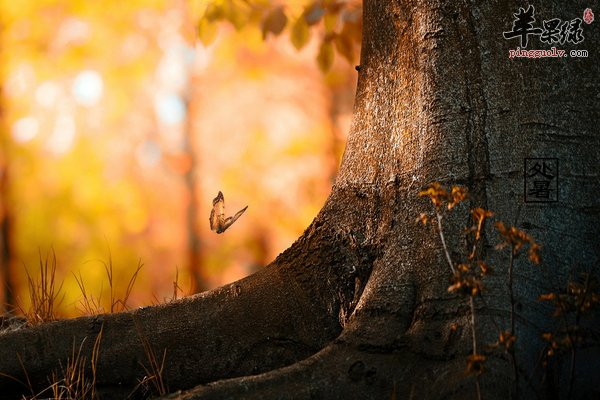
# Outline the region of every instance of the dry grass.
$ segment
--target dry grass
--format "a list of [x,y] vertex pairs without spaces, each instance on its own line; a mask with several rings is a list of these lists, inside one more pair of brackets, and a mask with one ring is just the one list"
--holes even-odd
[[103,313],[103,308],[101,304],[101,293],[97,298],[92,295],[88,290],[85,285],[81,272],[80,271],[78,275],[73,274],[82,295],[82,297],[79,302],[81,308],[80,313],[87,315],[94,315]]
[[62,287],[62,282],[57,288],[56,283],[56,270],[57,264],[56,255],[53,249],[52,256],[46,255],[45,261],[39,254],[39,276],[33,277],[25,267],[27,276],[30,304],[28,308],[25,307],[17,300],[17,308],[27,320],[30,325],[36,325],[56,320],[57,318],[57,310],[62,300],[60,294]]
[[177,267],[176,270],[175,277],[172,283],[173,287],[172,293],[170,297],[165,297],[161,300],[155,295],[153,295],[154,300],[154,304],[165,304],[177,300],[177,299],[185,296],[185,292],[183,288],[179,285],[179,272]]
[[52,393],[52,398],[57,399],[66,399],[91,400],[96,399],[96,383],[98,358],[100,353],[100,344],[103,331],[102,327],[95,340],[89,362],[91,372],[91,376],[87,372],[88,359],[82,353],[82,349],[86,339],[84,339],[77,350],[74,343],[71,357],[67,361],[66,367],[62,370],[62,374],[53,373],[51,380],[54,383],[31,399],[45,398],[48,392]]
[[134,391],[134,394],[140,387],[146,392],[162,396],[169,393],[168,385],[166,383],[163,376],[166,358],[167,349],[164,349],[160,362],[150,342],[137,322],[136,323],[136,328],[145,353],[148,364],[148,366],[140,362],[140,364],[145,371],[145,375]]
[[[143,266],[140,259],[135,270],[132,274],[129,280],[123,296],[118,297],[116,293],[117,292],[115,282],[112,256],[109,256],[109,263],[103,263],[104,265],[109,288],[109,312],[112,313],[124,311],[129,309],[128,304],[129,299],[138,276]],[[102,292],[96,297],[87,289],[83,278],[80,273],[77,275],[73,274],[82,295],[80,303],[82,313],[89,315],[94,315],[104,313],[105,309],[102,305]]]
[[180,287],[179,282],[179,272],[177,267],[176,269],[176,273],[175,278],[173,282],[173,293],[171,298],[170,301],[174,301],[178,299],[178,295],[180,291],[183,295],[183,289]]
[[109,257],[109,262],[104,264],[109,286],[110,292],[110,313],[124,311],[128,309],[127,303],[131,294],[134,285],[136,280],[139,273],[143,267],[143,265],[139,259],[137,267],[132,275],[128,283],[124,294],[121,298],[117,298],[115,291],[115,287],[113,269],[112,257]]
[[[29,390],[31,394],[31,398],[35,397],[35,392],[31,383],[30,379],[19,352],[17,352],[16,355],[18,359],[24,374],[26,381],[25,383],[21,380],[11,375],[0,372],[0,376],[2,376],[14,381],[20,384],[24,387],[25,387]],[[25,396],[23,396],[23,398],[28,398]]]
[[21,357],[18,352],[17,355],[19,361],[25,378],[25,382],[12,376],[2,373],[0,375],[8,378],[26,387],[29,391],[31,395],[23,395],[21,399],[28,400],[48,399],[67,400],[93,400],[97,398],[96,391],[97,366],[100,353],[100,345],[103,333],[103,328],[102,326],[94,342],[91,356],[89,361],[81,352],[85,343],[85,338],[81,343],[77,349],[74,342],[73,344],[72,354],[67,360],[66,368],[61,368],[60,372],[54,371],[50,377],[51,384],[39,392],[36,393]]
[[[20,379],[1,373],[0,374],[20,384],[29,391],[30,395],[24,395],[22,399],[33,400],[50,398],[57,399],[77,399],[84,400],[97,398],[96,387],[97,368],[103,327],[95,339],[90,360],[83,353],[85,339],[77,348],[74,342],[71,355],[63,365],[48,377],[49,385],[41,391],[36,393],[23,362],[18,354],[24,378]],[[57,260],[53,250],[44,260],[40,253],[39,274],[34,277],[27,271],[30,304],[28,308],[18,304],[17,308],[25,317],[29,325],[37,325],[57,319],[57,309],[60,305],[62,284],[57,286]],[[145,393],[150,394],[164,395],[168,393],[168,387],[163,377],[167,350],[162,351],[162,355],[157,355],[141,328],[135,324],[147,359],[147,363],[140,363],[145,372],[144,378],[140,381],[136,390],[142,388]],[[112,256],[107,262],[103,263],[109,290],[108,309],[111,314],[129,309],[128,303],[138,276],[143,266],[140,260],[121,296],[118,296]],[[83,314],[94,315],[104,312],[102,290],[98,296],[92,295],[86,286],[81,273],[77,275],[73,274],[81,293],[82,297],[79,303]],[[179,284],[179,272],[177,268],[173,284],[172,297],[164,302],[176,300],[184,292]]]

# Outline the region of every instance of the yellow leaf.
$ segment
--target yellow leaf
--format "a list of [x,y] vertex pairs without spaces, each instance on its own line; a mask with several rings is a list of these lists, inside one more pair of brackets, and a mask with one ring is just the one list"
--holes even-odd
[[210,3],[212,4],[209,4],[206,10],[203,18],[206,19],[210,22],[212,22],[220,20],[224,18],[225,16],[225,12],[223,8],[221,6],[214,3]]
[[283,10],[283,6],[280,6],[273,9],[266,17],[263,21],[262,25],[263,39],[266,38],[267,34],[270,32],[276,36],[280,34],[284,29],[287,23],[287,18]]
[[333,63],[334,55],[334,51],[332,43],[329,41],[324,41],[321,45],[317,58],[317,62],[319,67],[323,73],[327,72],[331,67]]
[[218,28],[215,22],[212,22],[205,18],[201,18],[198,24],[197,31],[199,40],[206,46],[210,45],[214,41],[216,37],[218,32]]
[[336,14],[327,13],[324,17],[324,23],[325,31],[328,32],[333,32],[335,29],[337,25],[338,21],[338,15]]
[[308,26],[304,18],[299,18],[294,24],[292,28],[291,33],[290,39],[295,48],[298,50],[302,49],[307,43],[309,39],[309,35],[310,35]]
[[225,4],[224,11],[224,18],[228,20],[234,27],[238,31],[246,25],[250,16],[250,9],[243,9],[243,4],[234,4],[233,1]]

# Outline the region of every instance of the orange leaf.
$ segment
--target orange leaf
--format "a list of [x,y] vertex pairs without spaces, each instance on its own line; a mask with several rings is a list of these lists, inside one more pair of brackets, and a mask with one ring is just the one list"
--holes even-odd
[[470,266],[468,264],[460,263],[459,265],[458,263],[457,269],[461,272],[468,272],[470,270]]
[[495,214],[492,212],[479,207],[477,207],[473,209],[472,208],[471,213],[472,215],[474,220],[479,221],[489,217],[491,217]]
[[556,299],[556,294],[554,293],[550,293],[546,294],[543,294],[538,297],[538,301],[552,301]]
[[483,262],[484,261],[479,261],[478,264],[480,268],[482,274],[484,274],[484,275],[489,273],[493,271],[492,270],[487,263]]
[[[459,186],[453,186],[451,190],[452,206],[452,207],[466,199],[468,195],[467,189],[465,187]],[[451,208],[449,203],[449,209]]]
[[426,225],[429,219],[428,215],[424,213],[421,213],[419,217],[415,220],[418,222],[420,222],[424,225]]
[[479,375],[484,372],[484,363],[486,359],[485,355],[479,354],[472,354],[467,357],[467,373],[472,374]]

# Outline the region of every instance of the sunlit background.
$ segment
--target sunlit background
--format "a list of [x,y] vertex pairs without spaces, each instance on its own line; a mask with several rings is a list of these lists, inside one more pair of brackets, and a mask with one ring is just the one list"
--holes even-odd
[[[215,287],[255,272],[270,262],[302,233],[323,205],[335,176],[350,123],[356,75],[354,65],[337,56],[330,71],[322,72],[317,61],[322,35],[318,26],[312,27],[309,41],[299,52],[288,34],[265,36],[256,23],[235,29],[232,23],[217,23],[212,42],[198,40],[199,21],[206,10],[206,1],[102,1],[0,0],[1,135],[0,170],[2,304],[29,306],[27,271],[35,277],[41,261],[57,259],[57,286],[62,283],[60,312],[64,317],[83,314],[81,283],[105,312],[110,306],[110,290],[123,294],[139,262],[143,264],[128,301],[129,308],[172,299],[176,275],[180,296]],[[248,211],[228,230],[220,236],[210,230],[208,219],[213,199],[221,189],[229,216],[248,204]],[[290,15],[302,11],[298,4],[281,3]],[[106,266],[114,268],[112,290],[107,280]]]

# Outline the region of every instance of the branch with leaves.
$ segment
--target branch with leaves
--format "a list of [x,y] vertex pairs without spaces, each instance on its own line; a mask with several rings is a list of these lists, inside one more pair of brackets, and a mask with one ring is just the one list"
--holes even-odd
[[[464,261],[456,264],[452,261],[443,230],[442,222],[446,213],[451,211],[468,197],[467,191],[464,187],[454,186],[449,190],[440,184],[435,182],[419,193],[419,197],[429,197],[434,207],[435,223],[443,250],[447,261],[453,274],[451,284],[448,288],[448,292],[456,293],[468,298],[471,315],[472,347],[472,353],[467,358],[467,365],[466,372],[476,377],[477,398],[482,399],[479,378],[484,371],[486,356],[479,351],[476,332],[477,326],[475,300],[476,296],[485,302],[482,296],[485,287],[483,283],[483,278],[492,272],[492,268],[480,256],[482,252],[478,249],[482,243],[486,221],[494,216],[493,212],[477,207],[470,210],[473,223],[467,230],[472,247]],[[530,235],[514,227],[506,227],[503,222],[497,222],[495,226],[499,233],[502,240],[496,249],[501,249],[510,245],[511,252],[508,270],[508,279],[510,310],[510,330],[499,330],[499,325],[493,321],[499,332],[498,341],[490,347],[495,348],[502,348],[510,355],[513,367],[515,383],[515,392],[518,398],[519,389],[518,384],[518,370],[516,358],[514,352],[514,344],[516,340],[515,327],[515,299],[513,293],[513,268],[514,260],[524,248],[528,248],[528,259],[535,264],[541,262],[539,252],[541,248]],[[423,212],[417,220],[424,224],[434,219],[429,215]]]
[[303,49],[310,41],[311,35],[316,36],[319,42],[319,49],[316,61],[323,72],[329,71],[332,67],[336,51],[350,63],[355,62],[360,42],[362,31],[362,2],[354,0],[348,1],[335,1],[329,0],[313,1],[300,5],[293,2],[278,2],[239,0],[229,0],[225,1],[212,1],[207,4],[197,26],[198,39],[206,46],[210,45],[217,37],[220,22],[228,22],[238,31],[250,27],[260,27],[263,39],[273,36],[279,36],[288,29],[291,43],[298,50]]

